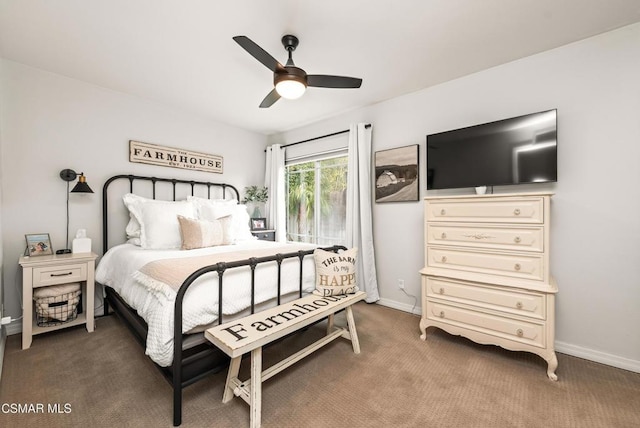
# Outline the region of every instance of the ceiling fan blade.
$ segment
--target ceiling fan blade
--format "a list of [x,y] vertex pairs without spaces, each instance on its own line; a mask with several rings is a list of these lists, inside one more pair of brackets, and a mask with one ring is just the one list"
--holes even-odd
[[249,38],[245,36],[236,36],[232,38],[251,55],[263,64],[272,71],[275,72],[278,70],[283,69],[283,67],[279,62],[263,49]]
[[343,76],[321,75],[307,75],[307,82],[308,86],[314,87],[335,88],[359,88],[362,83],[362,79],[358,78],[349,77]]
[[264,98],[259,107],[262,108],[267,108],[274,104],[275,102],[281,98],[281,97],[278,93],[275,89],[275,88]]

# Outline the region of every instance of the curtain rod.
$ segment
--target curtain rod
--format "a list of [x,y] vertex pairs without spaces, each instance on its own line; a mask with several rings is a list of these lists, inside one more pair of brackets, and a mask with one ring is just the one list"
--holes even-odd
[[[326,138],[346,133],[350,131],[349,129],[345,130],[344,130],[324,135],[304,140],[284,145],[281,146],[281,149],[287,147],[296,145],[308,142],[314,141],[319,139]],[[365,124],[365,128],[370,128],[372,124]],[[265,151],[266,153],[266,148]]]

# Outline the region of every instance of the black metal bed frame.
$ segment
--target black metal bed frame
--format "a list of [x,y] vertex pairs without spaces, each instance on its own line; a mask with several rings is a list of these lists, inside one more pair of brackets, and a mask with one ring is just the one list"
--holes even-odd
[[[223,322],[222,302],[224,273],[230,269],[248,266],[251,270],[251,314],[255,312],[255,292],[256,280],[255,269],[259,264],[273,262],[277,263],[277,304],[281,304],[281,264],[286,259],[299,258],[299,282],[298,293],[301,298],[303,294],[303,259],[315,250],[306,250],[229,262],[222,262],[198,269],[187,277],[177,292],[174,309],[174,354],[171,366],[162,367],[154,363],[173,387],[173,426],[181,425],[182,413],[182,389],[211,374],[221,371],[228,365],[229,359],[225,354],[203,338],[189,342],[189,335],[182,335],[183,299],[189,287],[201,276],[213,272],[218,274],[218,324]],[[197,186],[207,186],[207,197],[211,199],[211,188],[222,188],[222,197],[227,199],[227,189],[231,189],[239,201],[239,191],[230,184],[129,175],[117,175],[108,179],[103,186],[103,255],[108,249],[108,186],[118,179],[129,179],[129,190],[132,194],[134,180],[150,181],[152,185],[152,199],[156,199],[156,183],[171,183],[173,190],[173,200],[176,201],[176,185],[181,184],[190,185],[192,197]],[[132,331],[138,340],[145,347],[147,327],[143,320],[122,299],[112,288],[105,286],[107,298],[104,303],[104,314],[109,315],[109,302],[113,306],[114,310]],[[343,246],[336,245],[331,247],[323,247],[324,250],[337,252],[347,248]]]

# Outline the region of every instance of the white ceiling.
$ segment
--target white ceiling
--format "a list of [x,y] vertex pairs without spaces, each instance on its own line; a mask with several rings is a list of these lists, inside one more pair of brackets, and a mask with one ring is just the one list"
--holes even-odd
[[[147,99],[257,132],[269,134],[290,129],[349,110],[372,104],[640,21],[640,1],[635,0],[232,0],[0,0],[0,55],[7,59]],[[344,75],[364,78],[361,89],[332,89],[310,88],[300,100],[281,100],[268,109],[259,109],[258,105],[272,88],[272,73],[232,40],[234,35],[247,35],[283,64],[287,54],[279,41],[284,34],[295,34],[301,42],[294,54],[295,64],[312,74]]]

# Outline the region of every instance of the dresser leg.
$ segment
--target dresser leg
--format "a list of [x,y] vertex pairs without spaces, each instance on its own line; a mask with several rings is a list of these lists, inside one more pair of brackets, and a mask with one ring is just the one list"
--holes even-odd
[[547,374],[550,379],[556,382],[558,378],[555,372],[558,366],[558,361],[555,352],[553,352],[550,357],[551,358],[546,359],[546,360],[548,364]]
[[420,328],[422,332],[421,336],[420,334],[420,339],[424,341],[426,341],[427,338],[426,333],[427,326],[424,319],[421,319],[420,322]]

